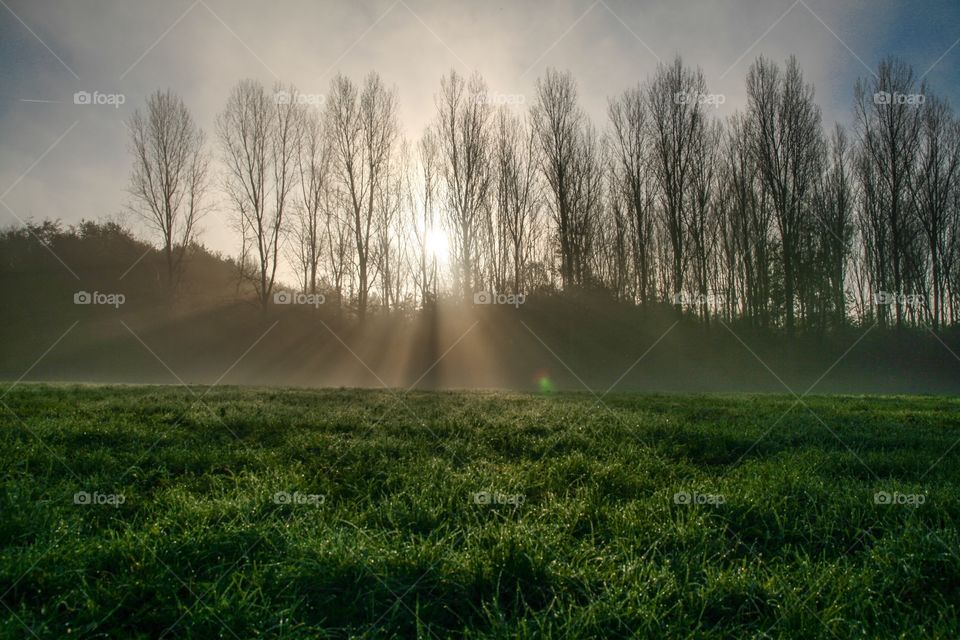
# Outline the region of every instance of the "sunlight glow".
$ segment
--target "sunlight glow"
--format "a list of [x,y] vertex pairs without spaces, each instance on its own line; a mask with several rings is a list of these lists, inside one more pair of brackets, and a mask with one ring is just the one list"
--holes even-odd
[[449,263],[449,240],[446,232],[438,228],[432,228],[427,231],[425,241],[425,247],[429,256],[435,259],[439,263],[444,265]]

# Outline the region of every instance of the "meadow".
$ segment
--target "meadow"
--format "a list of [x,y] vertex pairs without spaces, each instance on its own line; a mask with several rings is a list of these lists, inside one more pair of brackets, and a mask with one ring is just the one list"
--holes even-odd
[[907,638],[960,636],[960,445],[960,399],[940,396],[687,395],[336,390],[107,385],[5,384],[0,426],[0,638],[83,638],[437,638],[632,637],[645,638]]

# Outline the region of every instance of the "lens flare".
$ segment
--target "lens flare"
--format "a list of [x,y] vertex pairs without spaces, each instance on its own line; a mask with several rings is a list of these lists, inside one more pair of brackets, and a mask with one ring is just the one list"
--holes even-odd
[[540,393],[545,394],[551,394],[556,390],[547,370],[539,370],[534,377],[535,382]]

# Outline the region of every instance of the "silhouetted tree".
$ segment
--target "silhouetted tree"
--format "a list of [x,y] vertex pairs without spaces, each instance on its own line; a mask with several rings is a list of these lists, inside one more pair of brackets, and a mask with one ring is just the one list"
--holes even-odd
[[659,65],[647,92],[652,120],[652,144],[660,205],[661,218],[670,245],[663,250],[669,251],[670,269],[668,276],[670,294],[677,296],[683,291],[687,262],[688,199],[692,188],[695,165],[700,162],[701,142],[706,124],[703,99],[706,95],[706,87],[702,72],[685,67],[679,55],[672,63]]
[[233,89],[225,109],[218,117],[217,126],[227,170],[225,185],[227,195],[236,208],[244,239],[253,245],[253,257],[249,262],[244,254],[241,267],[250,271],[246,275],[253,283],[261,307],[265,309],[270,301],[280,257],[281,246],[287,226],[287,215],[298,178],[297,157],[303,133],[303,108],[293,87],[285,90],[278,86],[272,97],[258,81],[243,80]]
[[[875,77],[858,80],[855,89],[855,112],[858,138],[864,157],[871,165],[862,177],[871,179],[870,197],[876,200],[868,208],[875,246],[874,279],[875,292],[893,292],[898,295],[894,304],[897,327],[902,326],[905,310],[899,295],[904,294],[913,258],[911,254],[916,234],[916,220],[911,210],[910,186],[915,169],[922,125],[921,100],[915,96],[925,95],[926,87],[922,81],[918,87],[912,68],[900,60],[889,58],[880,63]],[[886,305],[881,300],[876,310],[881,322],[886,323]]]
[[468,80],[452,70],[441,82],[441,89],[436,98],[437,112],[436,128],[446,195],[444,209],[451,234],[453,259],[456,266],[455,286],[464,300],[470,301],[476,281],[481,235],[484,223],[483,215],[489,215],[488,197],[491,181],[491,149],[489,123],[492,109],[487,98],[487,87],[480,75],[476,73]]
[[783,299],[786,331],[794,332],[795,324],[797,283],[801,258],[801,238],[809,209],[811,193],[820,168],[823,145],[820,108],[814,103],[814,89],[804,78],[795,57],[790,57],[783,73],[775,63],[761,57],[751,66],[747,79],[747,118],[751,148],[765,188],[770,196],[780,237],[780,253],[783,277]]
[[129,191],[133,199],[133,208],[159,237],[166,265],[166,286],[171,295],[178,282],[184,254],[195,238],[198,222],[205,211],[204,201],[208,187],[209,158],[206,151],[204,133],[196,124],[181,98],[168,90],[154,92],[148,97],[145,113],[137,109],[129,122],[133,160]]
[[356,264],[357,311],[362,322],[366,317],[371,284],[375,278],[374,241],[377,221],[376,208],[383,200],[383,191],[389,188],[389,166],[398,132],[396,117],[397,107],[396,91],[386,87],[378,74],[372,73],[367,76],[361,91],[347,78],[339,74],[331,83],[326,112],[327,132],[331,137],[334,154],[334,162],[353,239]]

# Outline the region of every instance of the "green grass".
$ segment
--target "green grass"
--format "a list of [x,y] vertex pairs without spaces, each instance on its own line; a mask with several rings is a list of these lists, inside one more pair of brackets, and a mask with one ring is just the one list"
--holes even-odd
[[[20,383],[2,399],[0,424],[0,637],[83,638],[424,637],[956,638],[960,633],[960,472],[953,444],[960,438],[960,400],[938,397],[807,397],[801,405],[788,396],[609,395],[599,404],[590,394],[431,393],[35,385]],[[123,495],[122,505],[76,505],[73,495],[80,492]],[[875,504],[877,492],[924,495],[920,506]],[[322,504],[277,504],[276,492],[322,495]],[[509,495],[513,504],[476,504],[475,492]],[[677,493],[697,494],[713,504],[677,504]]]

